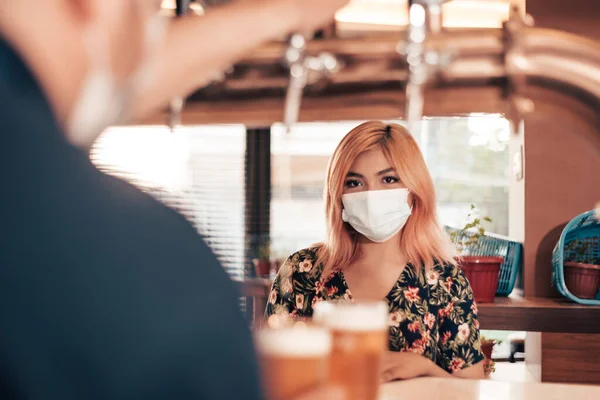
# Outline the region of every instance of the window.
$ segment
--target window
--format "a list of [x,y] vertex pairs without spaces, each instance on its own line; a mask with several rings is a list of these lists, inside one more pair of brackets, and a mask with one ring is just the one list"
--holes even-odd
[[98,138],[91,152],[91,159],[101,170],[124,179],[144,190],[182,213],[200,232],[231,276],[235,278],[242,278],[244,269],[244,182],[245,126],[199,126],[181,127],[173,132],[165,127],[118,127],[109,129]]
[[356,126],[357,122],[346,122],[342,123],[314,123],[298,124],[288,133],[282,125],[274,125],[271,129],[272,140],[271,145],[272,194],[271,209],[271,235],[272,249],[278,258],[286,257],[294,251],[323,240],[325,233],[323,191],[328,161],[338,143],[349,130]]
[[435,184],[438,201],[438,211],[441,224],[458,227],[462,225],[471,204],[476,204],[482,216],[489,216],[493,222],[485,227],[488,231],[503,235],[508,235],[508,204],[509,160],[508,145],[510,129],[508,121],[500,116],[490,115],[472,115],[468,117],[446,118],[431,118],[423,120],[418,131],[414,133],[418,141]]
[[[442,224],[456,226],[463,224],[470,205],[475,202],[482,214],[491,217],[492,223],[486,228],[491,232],[506,235],[508,231],[508,196],[509,156],[508,152],[509,124],[504,118],[494,115],[472,115],[464,117],[424,119],[417,131],[413,133],[420,146],[435,183],[438,199],[438,213]],[[272,126],[272,181],[271,236],[273,250],[281,255],[288,254],[322,240],[325,234],[323,191],[327,163],[336,146],[346,133],[356,126],[360,121],[333,123],[312,123],[298,124],[289,133],[280,125]]]

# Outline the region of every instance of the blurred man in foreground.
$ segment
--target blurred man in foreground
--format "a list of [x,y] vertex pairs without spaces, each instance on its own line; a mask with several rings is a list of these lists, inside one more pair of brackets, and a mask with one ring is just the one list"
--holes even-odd
[[0,398],[5,399],[164,399],[257,399],[261,398],[251,337],[238,307],[236,290],[211,252],[184,218],[121,180],[101,174],[90,162],[86,152],[103,129],[132,117],[141,117],[164,105],[171,97],[188,93],[261,43],[298,30],[313,30],[329,22],[346,0],[262,0],[233,2],[201,18],[185,18],[169,26],[156,16],[159,0],[1,0],[0,5],[0,111],[1,135],[0,180],[2,187],[0,269]]

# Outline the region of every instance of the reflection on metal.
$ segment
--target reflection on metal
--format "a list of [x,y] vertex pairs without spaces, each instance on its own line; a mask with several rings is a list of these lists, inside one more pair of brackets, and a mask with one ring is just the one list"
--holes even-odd
[[504,24],[505,40],[505,54],[504,58],[507,80],[507,84],[505,90],[506,104],[506,116],[511,125],[511,133],[517,135],[524,116],[534,111],[534,105],[532,101],[524,95],[527,82],[526,76],[524,72],[528,67],[529,60],[526,53],[524,40],[522,34],[523,28],[533,27],[533,19],[528,15],[523,16],[518,6],[514,5],[511,8],[509,21]]
[[314,84],[325,79],[340,70],[341,64],[334,55],[328,52],[322,52],[315,56],[307,56],[306,51],[306,39],[302,34],[296,33],[290,37],[284,58],[284,64],[289,70],[289,79],[284,108],[284,125],[288,131],[298,120],[304,88],[310,84]]

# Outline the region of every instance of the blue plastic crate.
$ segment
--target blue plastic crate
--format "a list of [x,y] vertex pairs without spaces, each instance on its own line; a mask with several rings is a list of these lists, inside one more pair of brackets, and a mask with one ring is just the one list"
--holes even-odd
[[[490,233],[486,233],[479,239],[478,246],[474,247],[468,249],[470,255],[479,256],[499,256],[505,258],[501,266],[500,270],[498,286],[496,293],[497,296],[507,296],[513,291],[520,266],[522,262],[522,243],[513,240],[507,237]],[[475,233],[467,231],[458,236],[454,242],[457,244],[463,237],[472,235]],[[448,234],[459,231],[458,229],[446,226],[445,229]]]
[[566,286],[564,275],[564,261],[572,255],[564,252],[569,251],[565,249],[572,240],[582,239],[590,242],[591,259],[598,259],[600,256],[600,222],[594,217],[594,211],[589,211],[572,219],[565,227],[562,232],[559,240],[553,251],[552,265],[553,263],[552,282],[562,295],[580,304],[593,305],[600,305],[600,290],[595,299],[582,299],[572,294]]

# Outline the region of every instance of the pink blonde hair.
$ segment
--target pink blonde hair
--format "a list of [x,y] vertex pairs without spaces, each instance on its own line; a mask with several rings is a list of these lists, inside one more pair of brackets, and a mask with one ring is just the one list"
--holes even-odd
[[400,247],[408,262],[417,267],[422,266],[429,270],[437,262],[455,264],[455,249],[437,220],[436,211],[436,199],[434,185],[418,145],[407,129],[397,124],[388,124],[378,121],[370,121],[357,126],[344,137],[334,152],[329,162],[325,186],[325,207],[327,226],[327,237],[319,251],[319,262],[323,263],[325,272],[349,265],[359,257],[359,249],[356,232],[342,220],[342,195],[346,176],[352,164],[359,154],[372,149],[381,149],[398,174],[404,185],[410,190],[409,201],[412,205],[412,213],[400,234]]

